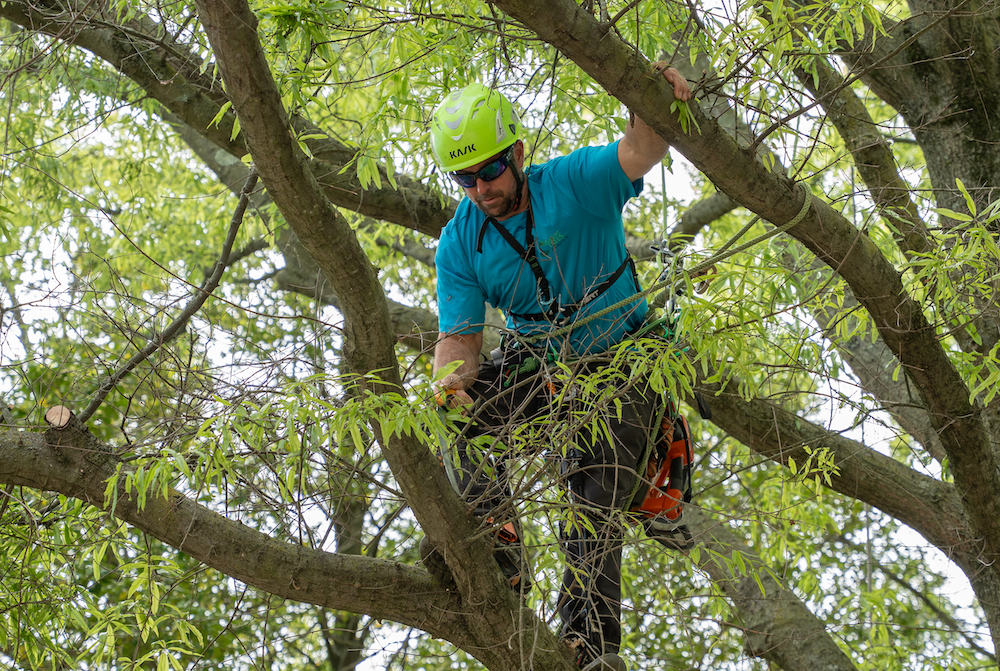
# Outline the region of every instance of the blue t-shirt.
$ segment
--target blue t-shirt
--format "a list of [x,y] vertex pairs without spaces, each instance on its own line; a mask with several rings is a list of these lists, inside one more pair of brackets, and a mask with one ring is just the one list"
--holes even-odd
[[[628,200],[642,192],[642,179],[630,183],[619,164],[616,142],[603,147],[588,147],[530,168],[527,173],[537,257],[553,296],[558,296],[562,306],[578,303],[616,272],[626,258],[621,210]],[[468,198],[462,200],[453,219],[444,228],[436,253],[439,326],[442,333],[467,333],[481,331],[485,317],[485,301],[504,312],[508,328],[525,336],[554,331],[558,326],[550,322],[519,319],[514,316],[548,312],[539,301],[535,274],[494,226],[486,226],[481,253],[477,252],[477,238],[486,217]],[[551,340],[553,347],[568,355],[603,352],[642,324],[649,308],[643,299],[573,329],[570,333]],[[610,288],[570,317],[574,323],[639,291],[632,270],[627,266]],[[525,248],[527,212],[499,222]]]

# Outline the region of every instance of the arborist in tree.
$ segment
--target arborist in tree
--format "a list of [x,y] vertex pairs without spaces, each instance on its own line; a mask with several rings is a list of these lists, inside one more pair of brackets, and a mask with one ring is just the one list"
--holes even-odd
[[[640,291],[635,270],[626,248],[621,208],[643,189],[643,176],[666,156],[669,144],[632,113],[623,138],[607,146],[583,148],[525,170],[521,123],[510,101],[497,91],[475,83],[448,95],[435,110],[431,121],[432,146],[439,165],[467,194],[443,231],[436,254],[440,338],[435,348],[434,369],[461,361],[457,369],[441,379],[439,401],[452,407],[475,403],[466,435],[498,434],[505,426],[551,412],[545,385],[533,382],[548,355],[581,362],[581,372],[592,371],[609,361],[601,354],[643,326],[649,308],[643,298],[575,328],[565,328]],[[573,508],[587,523],[564,524],[561,541],[567,564],[557,608],[563,622],[562,634],[583,670],[626,670],[618,654],[620,644],[622,528],[613,516],[633,498],[663,409],[661,397],[640,381],[624,392],[620,419],[611,411],[605,416],[610,432],[582,432],[563,471]],[[508,498],[502,463],[484,470],[464,452],[458,469],[462,493],[486,520]],[[506,314],[508,336],[504,346],[480,364],[486,301]],[[496,556],[506,576],[523,590],[529,581],[518,554],[500,551]],[[678,100],[688,101],[691,87],[676,69],[656,64]],[[420,550],[429,568],[443,579],[446,568],[440,555],[425,537]],[[498,525],[498,543],[518,543],[515,525]]]

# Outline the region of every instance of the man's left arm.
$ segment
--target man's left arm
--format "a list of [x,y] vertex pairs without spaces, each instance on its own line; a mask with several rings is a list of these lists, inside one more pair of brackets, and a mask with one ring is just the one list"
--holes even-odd
[[[629,181],[634,181],[643,177],[649,170],[663,159],[670,145],[635,114],[630,113],[630,117],[624,136],[618,144],[618,160]],[[658,62],[652,65],[661,72],[664,78],[673,85],[675,99],[686,101],[691,98],[691,89],[685,78],[674,67],[664,67],[666,63]]]

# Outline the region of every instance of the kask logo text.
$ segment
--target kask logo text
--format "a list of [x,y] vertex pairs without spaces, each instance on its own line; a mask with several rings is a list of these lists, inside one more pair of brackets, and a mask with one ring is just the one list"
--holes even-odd
[[449,153],[449,158],[454,159],[475,151],[475,144],[470,144],[462,148],[454,150]]

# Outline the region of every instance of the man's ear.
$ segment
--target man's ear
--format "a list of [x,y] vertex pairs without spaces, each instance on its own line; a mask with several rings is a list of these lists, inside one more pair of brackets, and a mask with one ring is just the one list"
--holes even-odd
[[524,161],[524,145],[522,140],[518,139],[515,143],[514,148],[514,159],[518,167],[523,169]]

